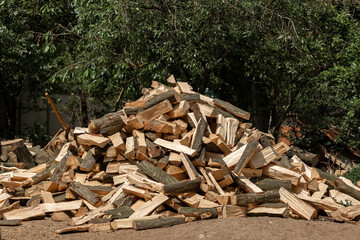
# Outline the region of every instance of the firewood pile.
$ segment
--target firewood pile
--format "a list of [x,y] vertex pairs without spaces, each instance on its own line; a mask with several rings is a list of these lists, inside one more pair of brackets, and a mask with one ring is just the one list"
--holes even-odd
[[[68,221],[70,226],[55,232],[60,233],[87,231],[91,232],[134,228],[138,230],[169,226],[203,219],[257,216],[289,217],[311,220],[315,219],[344,222],[358,220],[360,215],[360,188],[344,177],[338,177],[318,170],[314,167],[318,160],[316,155],[294,149],[282,142],[276,144],[272,135],[258,130],[249,123],[250,114],[229,103],[194,92],[186,82],[178,82],[170,75],[167,86],[154,81],[151,89],[145,89],[141,98],[135,101],[126,103],[123,109],[91,121],[88,128],[78,128],[57,134],[45,149],[37,149],[35,161],[27,147],[20,140],[1,143],[16,153],[18,162],[16,166],[1,167],[8,171],[0,175],[2,188],[0,196],[0,225],[19,225],[21,221],[50,217],[55,221]],[[28,169],[20,169],[19,163],[25,164]]]

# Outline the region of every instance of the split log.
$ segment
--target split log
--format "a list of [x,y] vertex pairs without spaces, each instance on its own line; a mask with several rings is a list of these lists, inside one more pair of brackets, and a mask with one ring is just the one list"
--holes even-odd
[[253,183],[247,178],[242,174],[238,175],[232,171],[230,173],[236,183],[243,189],[247,192],[254,193],[262,193],[263,191],[263,190]]
[[184,217],[161,217],[159,218],[147,220],[135,220],[132,225],[134,229],[139,230],[149,229],[154,228],[166,227],[175,225],[182,224],[186,222]]
[[299,183],[301,176],[302,175],[294,171],[290,170],[286,168],[281,167],[274,164],[269,164],[263,168],[263,174],[271,178],[279,179],[290,180],[293,185],[297,186]]
[[224,205],[222,209],[222,217],[225,218],[233,218],[242,217],[246,217],[247,213],[247,208],[245,207],[230,205]]
[[[163,121],[156,119],[150,119],[144,121],[144,130],[147,130],[159,133],[172,134],[176,135],[181,133],[180,127],[176,124],[165,121]],[[157,137],[154,139],[150,139],[154,141],[155,141]]]
[[95,205],[99,200],[99,199],[98,195],[89,190],[88,188],[80,183],[78,182],[74,181],[69,185],[69,189],[76,193],[80,196],[87,200],[90,204]]
[[335,179],[335,182],[338,189],[339,190],[344,193],[349,195],[360,201],[360,188],[356,187],[351,181],[342,177]]
[[256,204],[271,203],[276,203],[280,202],[280,198],[279,191],[275,190],[269,190],[271,191],[266,191],[262,193],[245,193],[232,196],[232,198],[236,201],[231,201],[236,203],[236,205]]
[[111,219],[122,219],[130,217],[134,212],[134,210],[133,210],[127,206],[121,206],[121,207],[114,209],[106,211],[105,213],[111,216]]
[[254,155],[249,163],[249,165],[253,168],[260,168],[272,162],[277,159],[277,156],[275,152],[271,146],[270,146],[263,149],[255,154]]
[[289,206],[295,213],[304,218],[308,220],[312,220],[313,219],[317,216],[317,212],[316,209],[307,204],[303,201],[298,198],[293,194],[288,191],[284,188],[280,188],[279,192],[281,201],[289,205]]
[[169,100],[165,100],[145,110],[138,113],[137,114],[136,116],[143,119],[154,119],[160,116],[161,115],[171,111],[173,108]]
[[112,143],[115,148],[121,151],[125,151],[126,150],[125,145],[125,144],[121,135],[120,132],[117,132],[109,136],[109,140],[110,139]]
[[242,118],[246,120],[249,120],[250,118],[250,113],[243,110],[239,108],[238,108],[231,104],[227,102],[223,101],[219,99],[214,99],[213,101],[215,105],[222,109],[223,109],[236,116]]
[[21,220],[17,219],[13,219],[15,220],[0,220],[0,226],[17,226],[21,225]]
[[202,144],[203,144],[202,139],[205,133],[206,129],[207,125],[208,126],[206,121],[202,118],[201,118],[198,123],[195,129],[195,131],[192,138],[191,147],[193,149],[197,151],[195,152],[199,152],[201,150]]
[[182,152],[190,156],[190,157],[194,157],[197,153],[197,151],[188,147],[184,146],[183,145],[168,141],[159,138],[155,140],[154,143],[165,148],[172,150],[176,152]]
[[247,164],[251,159],[254,154],[256,149],[258,145],[258,141],[255,139],[251,139],[246,146],[246,147],[244,151],[236,165],[234,171],[235,173],[240,174]]
[[88,172],[91,171],[91,170],[96,162],[96,161],[91,151],[88,151],[82,161],[79,167],[80,169],[80,170]]
[[35,167],[35,163],[33,158],[27,147],[25,145],[21,145],[23,146],[17,147],[14,151],[14,152],[16,155],[19,162],[24,162],[27,169],[34,167]]
[[148,201],[134,212],[129,218],[134,219],[132,218],[137,218],[146,216],[148,215],[158,207],[169,199],[169,198],[162,193],[161,193]]
[[158,168],[147,161],[142,161],[137,165],[140,170],[149,177],[158,182],[165,183],[163,184],[177,183],[178,181],[177,179],[171,176],[164,171]]
[[110,139],[105,137],[98,136],[87,134],[82,134],[77,137],[77,140],[80,145],[81,144],[88,146],[93,145],[101,147],[99,148],[104,148],[110,141]]
[[193,180],[187,180],[175,183],[172,183],[164,185],[163,188],[164,193],[168,194],[171,193],[179,193],[192,192],[196,192],[199,188],[202,181],[200,177],[197,178]]
[[292,156],[295,155],[297,156],[303,161],[307,164],[311,166],[315,166],[318,164],[319,160],[319,156],[315,154],[311,153],[307,151],[294,146],[292,146],[290,151],[287,153]]
[[261,206],[251,209],[248,213],[249,216],[262,216],[277,217],[281,217],[285,218],[289,217],[289,212],[288,208],[286,204],[283,204],[286,206],[282,207],[273,207]]
[[215,208],[199,208],[185,207],[181,207],[177,213],[188,217],[193,217],[199,219],[205,219],[218,218],[218,210]]
[[180,158],[186,171],[188,175],[191,180],[195,180],[196,178],[200,177],[200,175],[197,171],[196,169],[190,160],[185,154],[181,152],[180,154]]

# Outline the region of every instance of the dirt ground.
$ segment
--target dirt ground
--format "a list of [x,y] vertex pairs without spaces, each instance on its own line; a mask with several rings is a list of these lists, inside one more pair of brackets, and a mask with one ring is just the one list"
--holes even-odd
[[134,240],[143,239],[169,240],[176,239],[186,240],[193,239],[208,239],[237,240],[244,239],[249,240],[253,239],[260,240],[278,239],[282,240],[289,239],[293,240],[300,239],[314,239],[319,240],[324,239],[349,239],[360,240],[360,223],[338,223],[289,219],[262,217],[247,218],[220,219],[199,221],[165,228],[144,230],[143,231],[127,230],[112,231],[92,233],[87,232],[81,233],[74,233],[62,235],[55,234],[54,231],[68,226],[66,222],[55,222],[50,219],[31,221],[24,221],[21,226],[11,227],[1,227],[1,239],[11,240],[15,239],[28,240],[77,239],[95,240],[106,239],[130,239]]

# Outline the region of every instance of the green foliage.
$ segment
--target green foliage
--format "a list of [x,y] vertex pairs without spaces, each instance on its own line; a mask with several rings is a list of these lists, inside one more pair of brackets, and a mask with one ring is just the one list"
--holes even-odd
[[[152,0],[116,1],[105,0],[93,1],[23,1],[4,1],[0,11],[1,26],[6,26],[1,41],[5,43],[4,51],[8,54],[2,61],[7,67],[13,60],[19,61],[11,71],[7,70],[11,84],[22,85],[15,79],[51,79],[38,84],[40,88],[61,89],[73,94],[75,103],[80,100],[79,95],[85,91],[89,106],[93,100],[100,108],[109,112],[112,108],[121,88],[125,89],[122,99],[136,99],[141,93],[141,88],[150,86],[152,80],[163,82],[172,73],[178,81],[187,81],[200,93],[209,92],[253,113],[253,121],[265,132],[269,126],[275,134],[284,122],[290,118],[302,121],[301,134],[296,137],[297,144],[310,146],[324,139],[323,129],[333,128],[340,132],[335,143],[356,146],[360,145],[360,59],[358,55],[360,48],[360,5],[352,1],[344,0],[340,1],[320,0],[291,1],[279,0],[269,1],[237,0],[183,1],[179,0],[165,1]],[[29,61],[25,51],[34,55],[29,69],[19,70]]]
[[34,122],[32,126],[27,127],[25,131],[25,135],[24,136],[29,139],[30,142],[33,143],[33,146],[40,145],[42,148],[46,146],[46,144],[50,141],[52,137],[49,135],[47,135],[43,125],[38,122]]
[[357,185],[357,182],[360,181],[360,165],[356,166],[358,167],[352,169],[348,172],[345,175],[344,173],[344,177],[345,177],[349,179],[356,185]]

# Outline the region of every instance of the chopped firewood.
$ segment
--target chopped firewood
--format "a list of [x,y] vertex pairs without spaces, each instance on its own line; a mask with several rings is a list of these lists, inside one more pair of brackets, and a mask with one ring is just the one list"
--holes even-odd
[[200,177],[197,178],[193,180],[187,180],[175,183],[167,184],[163,186],[163,192],[167,194],[172,193],[179,193],[192,192],[196,192],[199,188],[202,181]]
[[356,187],[350,180],[343,177],[340,177],[336,179],[336,185],[338,189],[344,193],[349,195],[360,201],[360,188]]
[[139,169],[149,177],[156,181],[166,184],[178,182],[179,181],[175,178],[171,176],[164,171],[158,168],[150,163],[146,161],[143,161],[138,164]]
[[289,205],[290,208],[300,216],[308,220],[314,219],[317,215],[317,213],[316,209],[307,204],[303,201],[298,198],[293,194],[288,191],[284,188],[281,187],[279,191],[281,201]]
[[225,102],[219,99],[214,99],[214,104],[220,108],[225,110],[238,117],[242,118],[249,121],[250,115],[251,114],[243,110],[238,108],[231,104],[227,102]]
[[90,227],[94,224],[83,224],[85,225],[75,226],[69,227],[61,229],[55,231],[55,233],[60,234],[74,232],[85,232],[89,231]]
[[77,140],[80,145],[81,144],[89,146],[93,145],[97,146],[101,148],[104,148],[110,141],[110,139],[105,137],[93,135],[87,134],[82,134],[77,137]]
[[113,145],[113,147],[119,150],[124,151],[126,150],[125,144],[121,135],[120,132],[118,132],[114,133],[115,134],[109,136],[109,138],[111,141]]
[[155,140],[154,143],[165,148],[172,150],[176,152],[182,152],[190,156],[190,157],[194,157],[197,153],[197,151],[188,147],[184,146],[180,144],[178,144],[171,142],[159,138]]
[[286,205],[282,207],[278,207],[266,206],[267,205],[257,207],[252,209],[248,211],[248,216],[261,216],[280,217],[286,218],[289,216],[289,212],[288,208],[286,204],[283,205]]
[[153,228],[166,227],[175,225],[185,223],[185,217],[176,216],[174,217],[162,217],[153,219],[145,220],[137,220],[133,221],[132,225],[134,229],[139,230],[141,230]]
[[229,218],[246,217],[247,215],[247,208],[245,207],[229,205],[224,205],[222,209],[222,217],[225,218]]
[[193,217],[197,218],[204,219],[218,218],[218,210],[215,208],[199,208],[185,207],[181,207],[178,211],[179,214],[189,217]]
[[243,153],[238,161],[235,166],[234,172],[238,174],[240,174],[247,164],[251,159],[254,154],[256,149],[258,145],[258,141],[255,139],[251,139],[246,146],[246,147]]

